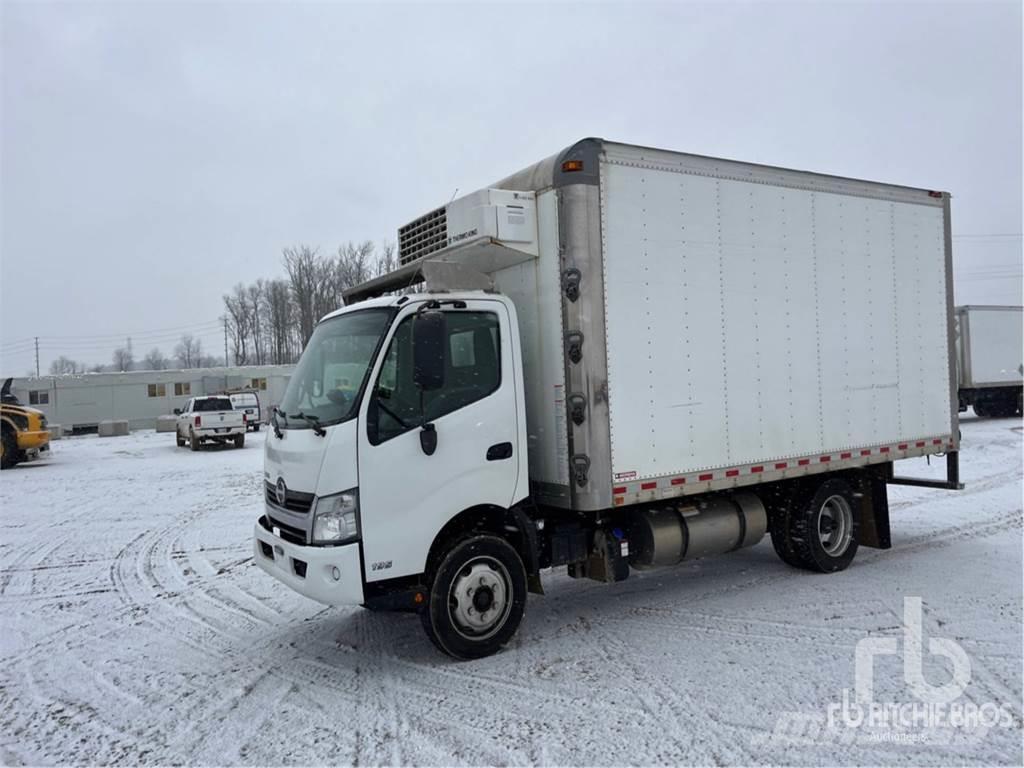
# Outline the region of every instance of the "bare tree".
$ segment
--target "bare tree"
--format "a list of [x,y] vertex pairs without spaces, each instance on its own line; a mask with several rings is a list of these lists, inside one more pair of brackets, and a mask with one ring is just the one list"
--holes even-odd
[[166,369],[168,366],[168,361],[159,348],[154,347],[143,359],[143,365],[145,370],[157,371]]
[[65,356],[61,355],[52,362],[49,369],[51,375],[57,375],[74,374],[84,370],[85,366]]
[[250,333],[250,314],[248,310],[248,290],[240,283],[234,287],[232,294],[223,297],[228,316],[228,326],[231,337],[235,361],[236,365],[245,365],[249,363]]
[[376,259],[374,267],[374,277],[378,277],[389,273],[393,271],[398,267],[394,243],[384,240],[381,245],[380,252]]
[[201,354],[201,341],[190,334],[184,334],[175,348],[175,354],[181,367],[186,368],[198,367]]
[[120,347],[114,350],[112,359],[114,370],[124,372],[132,370],[134,361],[132,351],[127,347]]
[[263,345],[262,320],[261,314],[263,309],[265,281],[261,278],[247,288],[249,320],[249,326],[252,338],[253,354],[255,364],[264,364],[266,357],[266,351]]
[[316,295],[321,275],[318,250],[306,245],[283,249],[283,259],[296,309],[300,344],[303,348],[312,333],[316,320]]
[[270,363],[279,364],[293,362],[292,343],[294,324],[294,315],[288,281],[279,279],[268,282],[265,289],[265,299],[266,325],[269,335]]

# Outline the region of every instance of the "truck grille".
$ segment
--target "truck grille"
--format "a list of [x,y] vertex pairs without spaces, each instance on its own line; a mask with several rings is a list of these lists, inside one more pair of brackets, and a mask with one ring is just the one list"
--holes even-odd
[[[305,493],[287,489],[285,502],[283,508],[293,512],[303,514],[308,513],[312,504],[315,495],[311,493]],[[275,485],[267,482],[265,484],[265,495],[267,503],[277,507],[283,507],[278,503]]]
[[420,217],[399,229],[399,265],[403,266],[419,258],[442,249],[447,245],[446,207],[442,207]]
[[267,516],[261,519],[264,528],[273,533],[275,527],[278,529],[280,538],[291,543],[302,545],[307,545],[306,535],[305,531],[286,524],[271,517]]

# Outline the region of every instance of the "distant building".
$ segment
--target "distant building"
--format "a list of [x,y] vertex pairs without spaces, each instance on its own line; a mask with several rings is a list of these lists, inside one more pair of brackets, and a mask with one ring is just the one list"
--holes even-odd
[[271,407],[280,403],[295,365],[268,365],[111,373],[92,373],[14,378],[11,390],[21,402],[44,412],[50,424],[60,424],[65,431],[87,432],[94,431],[99,422],[106,419],[127,419],[131,429],[155,428],[157,418],[183,406],[189,397],[241,390],[255,391],[259,395],[263,422],[268,419]]

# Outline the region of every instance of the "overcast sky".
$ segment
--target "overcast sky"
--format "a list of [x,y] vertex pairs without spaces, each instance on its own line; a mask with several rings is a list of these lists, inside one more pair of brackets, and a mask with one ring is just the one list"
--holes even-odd
[[129,3],[2,3],[2,213],[0,365],[7,374],[25,374],[34,364],[29,337],[41,336],[43,370],[58,353],[88,362],[109,362],[113,347],[132,334],[137,359],[156,344],[169,354],[181,328],[198,329],[211,352],[224,349],[215,325],[223,310],[221,296],[237,282],[280,276],[282,246],[303,242],[331,250],[347,240],[394,240],[396,227],[459,193],[470,192],[586,136],[952,191],[958,303],[1021,303],[1021,12],[1019,3],[910,4],[432,5]]

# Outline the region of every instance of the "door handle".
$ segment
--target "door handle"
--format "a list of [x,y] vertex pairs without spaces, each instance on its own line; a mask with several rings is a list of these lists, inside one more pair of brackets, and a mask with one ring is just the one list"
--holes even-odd
[[486,458],[489,461],[502,460],[510,458],[513,454],[513,447],[511,442],[504,442],[490,446],[487,451]]

